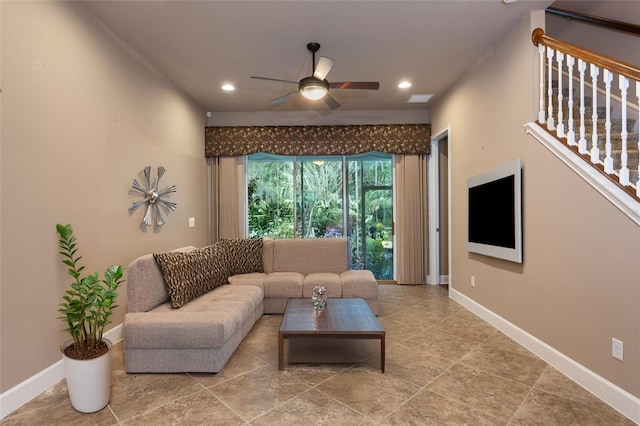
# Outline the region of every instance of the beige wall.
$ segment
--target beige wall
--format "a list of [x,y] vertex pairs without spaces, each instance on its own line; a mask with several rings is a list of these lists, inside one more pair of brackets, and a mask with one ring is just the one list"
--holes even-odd
[[[433,129],[441,129],[450,124],[449,155],[451,162],[451,249],[452,257],[451,286],[455,289],[633,395],[640,398],[640,308],[640,228],[618,210],[533,138],[525,134],[522,126],[535,117],[531,96],[536,90],[532,68],[531,23],[521,23],[452,90],[430,109]],[[517,158],[521,158],[523,170],[524,264],[519,264],[468,253],[466,249],[466,178]],[[624,363],[611,357],[611,337],[624,341]],[[476,287],[469,285],[472,274],[476,277]]]
[[[188,244],[201,245],[208,243],[206,195],[206,162],[203,155],[205,114],[169,83],[133,55],[127,47],[116,39],[77,2],[0,2],[2,39],[1,218],[1,374],[0,391],[4,392],[60,360],[59,345],[66,340],[56,308],[69,282],[58,255],[55,223],[70,223],[74,226],[87,271],[103,270],[112,263],[127,264],[138,255]],[[166,167],[167,172],[161,184],[177,184],[178,191],[169,198],[179,204],[159,234],[139,231],[140,211],[130,218],[127,212],[132,200],[127,194],[133,179],[146,165]],[[113,325],[120,324],[127,303],[125,284],[120,293],[119,306],[113,318]],[[196,228],[187,228],[188,217],[196,217]]]

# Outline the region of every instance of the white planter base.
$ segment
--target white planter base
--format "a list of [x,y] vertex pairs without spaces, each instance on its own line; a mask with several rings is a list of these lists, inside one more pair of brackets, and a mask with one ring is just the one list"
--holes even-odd
[[108,403],[110,398],[111,376],[111,343],[105,340],[109,347],[109,351],[105,354],[97,358],[88,360],[76,360],[68,357],[63,353],[63,357],[68,390],[69,396],[73,407],[78,411],[84,413],[91,413],[99,411],[105,407]]

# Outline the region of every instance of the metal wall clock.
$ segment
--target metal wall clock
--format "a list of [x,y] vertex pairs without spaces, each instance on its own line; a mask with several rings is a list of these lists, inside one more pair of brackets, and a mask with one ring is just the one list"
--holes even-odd
[[170,211],[174,211],[177,207],[177,203],[167,201],[162,198],[176,191],[175,185],[159,189],[159,183],[166,170],[163,166],[158,167],[155,180],[152,183],[151,174],[151,166],[148,166],[138,174],[138,179],[134,179],[132,188],[128,191],[130,196],[139,197],[143,199],[134,202],[128,210],[130,217],[140,206],[146,206],[146,210],[140,225],[141,232],[146,232],[148,226],[153,225],[154,233],[158,233],[165,222],[163,214],[167,215]]

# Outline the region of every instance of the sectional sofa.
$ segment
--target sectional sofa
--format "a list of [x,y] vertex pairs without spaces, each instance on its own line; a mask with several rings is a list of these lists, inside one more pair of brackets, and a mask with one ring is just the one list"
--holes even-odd
[[348,245],[346,239],[286,239],[280,240],[237,239],[221,241],[205,248],[185,247],[166,253],[148,254],[135,259],[127,268],[128,311],[123,322],[125,370],[130,373],[219,372],[257,320],[264,314],[283,314],[289,298],[309,298],[314,286],[321,285],[326,288],[328,297],[364,298],[374,313],[378,313],[378,294],[377,281],[369,270],[348,270]]

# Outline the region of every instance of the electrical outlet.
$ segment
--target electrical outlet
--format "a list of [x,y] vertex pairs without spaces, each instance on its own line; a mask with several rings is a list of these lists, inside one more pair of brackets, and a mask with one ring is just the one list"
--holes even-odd
[[613,357],[621,361],[623,361],[623,341],[616,339],[617,338],[612,338],[612,357]]
[[472,275],[471,278],[471,286],[474,287],[476,286],[476,277]]

